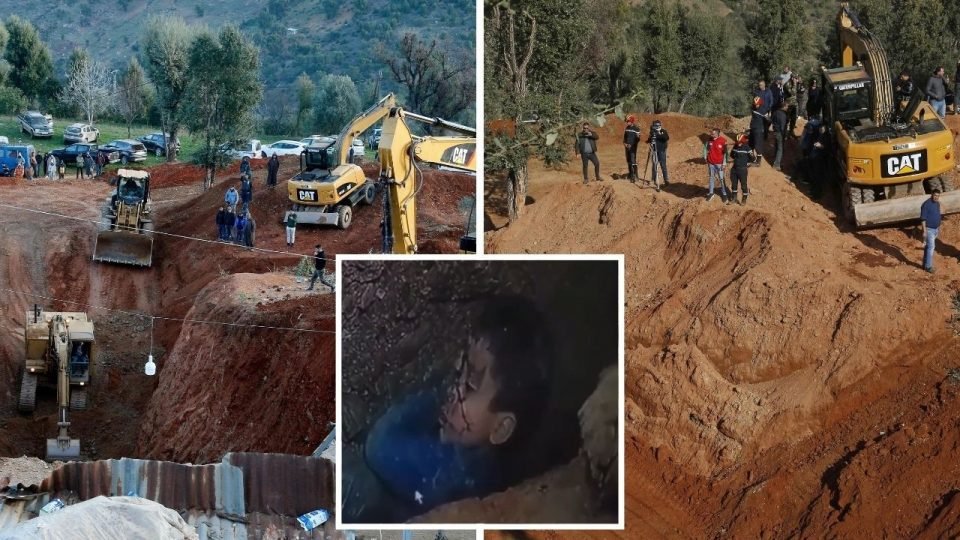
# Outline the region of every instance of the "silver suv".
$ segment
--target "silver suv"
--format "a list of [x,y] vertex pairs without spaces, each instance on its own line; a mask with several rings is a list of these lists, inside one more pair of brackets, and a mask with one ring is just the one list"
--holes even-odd
[[99,135],[99,130],[89,124],[75,123],[67,127],[64,132],[63,139],[65,144],[80,142],[97,142]]

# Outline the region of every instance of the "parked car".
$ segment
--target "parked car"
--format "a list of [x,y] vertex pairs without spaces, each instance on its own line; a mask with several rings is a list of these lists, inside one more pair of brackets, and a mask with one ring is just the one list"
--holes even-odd
[[263,151],[264,149],[260,140],[256,139],[242,140],[226,145],[226,152],[232,156],[239,159],[246,157],[253,159],[259,159],[264,157]]
[[32,138],[41,137],[52,137],[53,133],[52,124],[44,115],[36,112],[26,112],[18,116],[21,132],[29,134]]
[[363,158],[365,153],[365,146],[363,140],[359,138],[355,138],[352,143],[352,146],[354,159]]
[[145,146],[140,141],[134,140],[123,139],[121,140],[115,140],[110,142],[101,149],[105,150],[118,152],[120,162],[123,164],[145,161],[148,154]]
[[63,138],[64,144],[68,144],[78,142],[97,142],[99,135],[99,130],[91,125],[82,123],[75,123],[65,127]]
[[[158,157],[166,155],[166,146],[169,139],[169,133],[165,137],[163,133],[159,132],[156,132],[136,138],[145,147],[147,151]],[[180,149],[180,143],[179,138],[171,145],[178,153]]]
[[291,155],[300,155],[304,149],[304,145],[302,142],[289,140],[280,140],[262,147],[267,156],[272,156],[275,152],[277,156]]
[[97,153],[105,155],[109,163],[114,163],[120,160],[119,152],[100,147],[96,144],[86,143],[75,143],[60,149],[53,149],[50,153],[57,157],[58,160],[64,161],[67,166],[76,165],[77,161],[77,156],[90,152],[95,158]]
[[18,162],[21,156],[26,164],[29,155],[36,151],[33,145],[2,145],[0,148],[0,176],[12,176]]

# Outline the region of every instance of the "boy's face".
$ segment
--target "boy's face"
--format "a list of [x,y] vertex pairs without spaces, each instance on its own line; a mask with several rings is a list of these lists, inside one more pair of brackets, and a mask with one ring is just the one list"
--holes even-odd
[[477,446],[485,444],[497,445],[506,442],[512,435],[516,420],[514,414],[509,412],[492,412],[491,403],[500,387],[492,375],[493,358],[486,339],[471,342],[465,363],[458,379],[448,390],[447,400],[440,413],[440,437],[443,442],[469,446]]

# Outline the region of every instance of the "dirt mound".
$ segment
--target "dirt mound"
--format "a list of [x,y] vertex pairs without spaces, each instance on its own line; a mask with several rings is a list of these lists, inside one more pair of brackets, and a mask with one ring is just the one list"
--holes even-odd
[[[556,171],[531,163],[530,197],[523,216],[512,225],[487,234],[486,247],[491,252],[624,253],[626,268],[627,441],[636,450],[628,466],[665,493],[656,497],[627,480],[631,510],[672,507],[655,535],[818,536],[825,534],[880,536],[940,535],[957,527],[956,489],[945,477],[955,477],[957,446],[941,429],[957,419],[944,376],[956,369],[952,331],[953,299],[960,286],[960,221],[945,218],[937,259],[938,274],[932,277],[921,270],[922,246],[913,227],[853,232],[837,215],[837,192],[831,192],[820,202],[809,198],[809,187],[786,175],[795,174],[796,141],[787,143],[783,174],[767,165],[751,169],[749,206],[723,206],[718,197],[706,203],[706,173],[697,126],[717,121],[670,116],[660,117],[672,135],[668,153],[671,184],[658,194],[650,186],[610,179],[627,171],[618,141],[616,120],[601,132],[601,183],[581,184],[579,161]],[[629,516],[624,538],[647,530],[648,519],[633,529]],[[907,509],[912,518],[900,523],[890,507]]]
[[[311,333],[193,323],[186,323],[175,346],[160,366],[159,383],[145,412],[137,454],[145,458],[197,462],[214,461],[227,451],[249,451],[309,454],[328,433],[327,423],[334,420],[334,403],[329,393],[334,387],[334,299],[332,295],[305,295],[289,276],[235,274],[215,280],[198,295],[193,309],[188,312],[186,319],[225,321],[238,324],[302,328],[330,333]],[[291,299],[266,303],[260,300],[269,288],[285,294]]]

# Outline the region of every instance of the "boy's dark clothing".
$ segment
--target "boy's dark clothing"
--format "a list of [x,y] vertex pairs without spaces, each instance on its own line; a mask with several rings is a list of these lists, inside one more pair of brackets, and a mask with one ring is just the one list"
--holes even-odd
[[465,498],[482,496],[502,487],[491,446],[468,448],[440,441],[438,419],[443,405],[437,392],[417,394],[392,407],[374,425],[368,436],[365,451],[366,462],[386,489],[400,500],[413,504],[413,509],[418,515],[444,503]]
[[652,180],[656,185],[657,181],[657,174],[658,168],[663,177],[664,184],[669,184],[669,180],[667,166],[667,158],[666,154],[669,140],[669,135],[666,130],[662,128],[658,130],[652,129],[646,143],[651,144],[651,150],[655,152],[652,170]]
[[631,181],[637,180],[637,150],[640,139],[640,135],[639,126],[634,123],[630,123],[625,128],[623,139],[623,143],[625,146],[625,155],[628,168],[628,176]]

